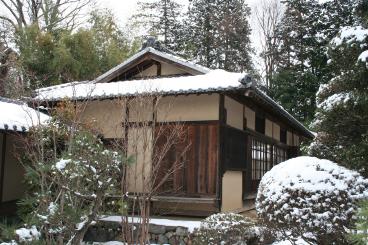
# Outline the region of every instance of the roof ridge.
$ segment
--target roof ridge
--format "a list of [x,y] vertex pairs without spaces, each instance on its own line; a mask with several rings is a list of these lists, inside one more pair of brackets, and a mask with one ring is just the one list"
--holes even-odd
[[35,90],[37,94],[37,92],[42,92],[51,90],[55,89],[68,87],[73,85],[77,85],[90,83],[94,83],[96,81],[94,80],[87,80],[85,81],[76,81],[65,83],[60,84],[47,87],[39,88]]

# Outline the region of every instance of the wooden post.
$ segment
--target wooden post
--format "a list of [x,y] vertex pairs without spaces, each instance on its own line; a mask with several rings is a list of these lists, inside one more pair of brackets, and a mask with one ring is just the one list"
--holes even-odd
[[246,193],[250,193],[252,188],[252,136],[251,136],[248,134],[247,133],[246,140],[246,150],[245,148],[246,154],[246,160],[247,158],[246,165],[247,163],[246,173],[245,188],[244,192]]
[[157,75],[159,78],[162,74],[161,63],[159,62],[156,63],[157,69]]
[[2,150],[0,166],[1,170],[0,171],[0,203],[4,202],[3,201],[3,197],[4,183],[4,176],[5,166],[6,148],[6,133],[3,133],[2,142]]
[[226,120],[224,102],[224,94],[220,94],[219,103],[219,117],[218,138],[218,152],[217,171],[216,192],[217,203],[217,207],[221,212],[222,192],[222,180],[224,172],[223,163],[224,165],[224,158],[225,134],[224,129],[225,131]]

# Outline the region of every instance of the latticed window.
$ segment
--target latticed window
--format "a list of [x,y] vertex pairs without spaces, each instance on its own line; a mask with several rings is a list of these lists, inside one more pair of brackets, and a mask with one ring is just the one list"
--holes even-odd
[[265,173],[271,169],[275,165],[286,160],[287,158],[287,150],[275,145],[261,141],[255,138],[252,138],[252,179],[257,181],[261,179]]

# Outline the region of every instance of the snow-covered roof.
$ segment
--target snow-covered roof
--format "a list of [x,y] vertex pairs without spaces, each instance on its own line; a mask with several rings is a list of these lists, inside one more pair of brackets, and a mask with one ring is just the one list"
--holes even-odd
[[153,54],[165,59],[184,66],[196,71],[202,74],[208,73],[211,69],[208,68],[186,60],[176,55],[171,54],[157,50],[152,47],[146,47],[144,49],[132,56],[122,63],[114,67],[108,71],[101,75],[95,79],[95,82],[103,82],[104,79],[110,76],[116,72],[117,71],[122,69],[141,57],[149,53]]
[[108,83],[97,83],[94,81],[76,82],[49,87],[36,90],[34,99],[40,101],[59,101],[65,99],[77,100],[96,99],[102,99],[122,97],[135,96],[145,94],[154,94],[167,95],[184,94],[203,93],[227,91],[238,91],[247,89],[254,92],[248,96],[256,96],[278,114],[283,116],[287,121],[310,138],[314,137],[312,133],[281,106],[274,101],[264,93],[250,83],[250,78],[247,74],[241,73],[233,73],[218,69],[219,70],[212,70],[205,74],[201,75],[174,77],[159,78],[138,80],[120,81]]
[[246,86],[250,89],[247,91],[250,91],[249,96],[253,96],[259,98],[262,102],[270,107],[277,113],[282,115],[291,124],[296,128],[301,131],[308,137],[312,139],[315,137],[314,133],[308,129],[300,122],[296,119],[285,109],[284,108],[265,93],[252,84],[248,84],[250,85]]
[[40,123],[44,123],[50,118],[45,114],[40,112],[33,109],[29,107],[25,103],[0,97],[0,130],[8,130],[22,132],[26,131],[32,126],[39,125]]
[[154,93],[161,94],[180,94],[216,91],[225,91],[244,87],[241,79],[247,79],[248,75],[243,73],[234,73],[221,70],[212,70],[207,73],[202,75],[175,77],[158,78],[137,80],[121,81],[109,83],[97,83],[94,81],[89,81],[78,83],[73,83],[54,86],[37,90],[35,99],[45,101],[59,101],[63,99],[72,99],[76,100],[91,99],[98,99],[118,97],[133,96],[144,94],[150,94]]

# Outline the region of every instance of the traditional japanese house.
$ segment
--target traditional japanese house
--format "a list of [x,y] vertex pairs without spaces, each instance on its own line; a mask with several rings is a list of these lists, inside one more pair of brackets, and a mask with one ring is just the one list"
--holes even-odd
[[[312,138],[313,134],[285,110],[258,88],[250,76],[240,73],[232,73],[222,70],[213,70],[185,60],[155,44],[148,46],[124,62],[92,81],[76,82],[44,88],[36,91],[34,99],[52,106],[65,99],[77,102],[89,101],[81,112],[81,118],[86,121],[94,120],[105,140],[123,139],[129,146],[130,131],[124,126],[128,122],[147,122],[167,124],[180,122],[187,134],[185,141],[189,146],[182,169],[174,174],[169,185],[171,189],[152,198],[154,210],[169,213],[204,216],[220,211],[241,210],[247,201],[254,200],[258,184],[263,175],[276,164],[298,155],[300,144],[303,140]],[[159,106],[154,112],[146,105],[127,105],[123,100],[143,95],[159,96],[164,103],[170,101],[170,112],[164,116]],[[152,164],[143,149],[138,151],[137,166]],[[183,149],[178,147],[164,158],[168,165]],[[138,192],[144,189],[144,184],[134,179],[135,184],[130,191]],[[137,119],[138,112],[146,115],[144,119]],[[145,172],[144,168],[139,167],[139,172]],[[140,129],[134,129],[136,134]]]
[[30,126],[36,125],[41,122],[45,122],[49,117],[42,113],[40,113],[29,107],[23,102],[8,99],[0,97],[0,216],[11,215],[16,211],[16,201],[20,199],[24,192],[24,185],[23,181],[24,169],[20,162],[18,157],[21,157],[24,152],[22,140],[23,135],[27,132]]

